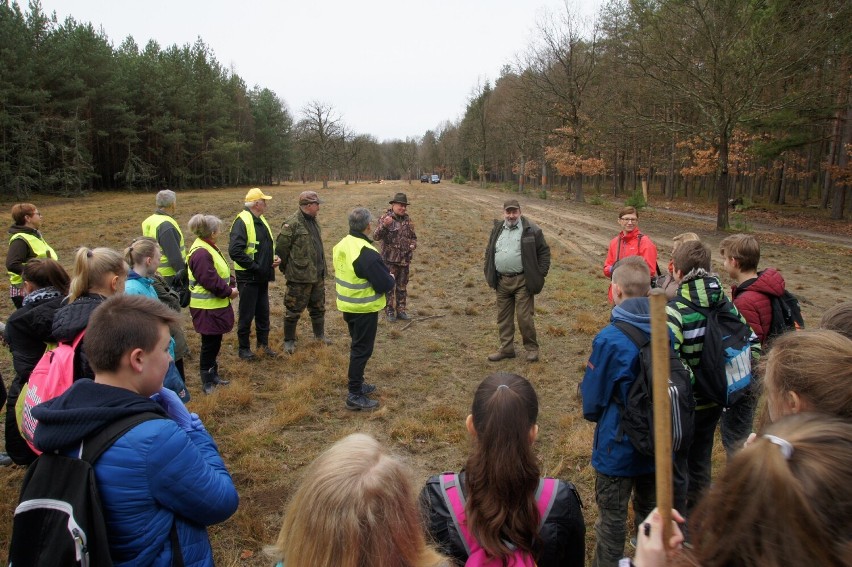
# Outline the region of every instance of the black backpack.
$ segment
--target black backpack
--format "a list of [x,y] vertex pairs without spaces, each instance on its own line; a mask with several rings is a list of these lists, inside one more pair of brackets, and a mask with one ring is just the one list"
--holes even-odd
[[[626,400],[616,399],[621,415],[621,428],[638,452],[650,456],[654,456],[653,395],[653,372],[650,336],[636,327],[624,321],[616,321],[612,323],[625,334],[639,349],[639,369],[635,378],[628,391]],[[690,446],[694,435],[694,421],[695,401],[692,388],[692,375],[669,343],[669,359],[670,371],[668,390],[671,408],[672,448],[673,453]]]
[[[133,427],[143,422],[165,417],[151,411],[126,417],[114,422],[84,441],[81,458],[49,453],[42,454],[29,468],[24,478],[19,503],[15,510],[9,554],[9,566],[44,567],[88,566],[93,567],[112,566],[105,519],[92,465],[116,440]],[[183,566],[176,529],[173,523],[171,537],[174,565]]]
[[724,296],[709,308],[700,306],[679,296],[676,301],[682,302],[706,317],[705,332],[699,365],[693,369],[695,376],[695,393],[726,408],[733,405],[746,394],[752,380],[752,370],[751,341],[757,339],[752,330],[741,318],[728,298]]
[[805,325],[801,313],[799,302],[796,296],[785,290],[781,296],[769,296],[772,312],[772,320],[766,338],[770,339],[790,331],[803,330]]

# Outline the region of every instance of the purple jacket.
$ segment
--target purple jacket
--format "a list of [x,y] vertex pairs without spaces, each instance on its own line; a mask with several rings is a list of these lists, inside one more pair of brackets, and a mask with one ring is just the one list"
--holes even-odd
[[[193,252],[188,261],[191,270],[198,283],[218,297],[230,297],[232,287],[236,287],[232,277],[228,280],[221,278],[216,271],[211,254],[206,250],[202,248]],[[204,309],[190,308],[194,328],[199,334],[208,335],[220,335],[231,331],[234,325],[234,312],[231,303],[226,307],[215,309]],[[214,248],[219,249],[214,244],[208,241]]]

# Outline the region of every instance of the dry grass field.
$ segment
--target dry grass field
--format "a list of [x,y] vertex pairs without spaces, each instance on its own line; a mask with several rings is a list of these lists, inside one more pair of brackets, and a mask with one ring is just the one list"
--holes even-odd
[[[523,212],[541,225],[552,248],[552,267],[542,294],[536,298],[537,326],[541,348],[541,362],[529,364],[518,358],[489,364],[485,356],[498,346],[493,294],[482,276],[483,252],[493,219],[501,215],[502,192],[447,184],[428,185],[395,183],[335,185],[324,191],[312,185],[290,184],[263,188],[273,196],[267,216],[274,231],[295,208],[299,191],[316,188],[324,201],[319,214],[328,259],[334,244],[347,233],[346,214],[354,205],[366,206],[378,216],[396,191],[407,192],[420,241],[411,270],[409,307],[414,323],[380,321],[375,353],[367,368],[367,381],[377,385],[382,409],[365,415],[344,409],[349,339],[340,314],[334,309],[333,280],[327,280],[327,333],[334,342],[329,348],[313,342],[306,317],[301,321],[296,355],[250,363],[237,358],[235,333],[226,335],[220,360],[223,375],[233,382],[210,397],[201,395],[197,369],[198,340],[187,314],[184,322],[194,355],[187,360],[188,385],[193,395],[191,410],[199,413],[217,442],[242,496],[238,512],[228,521],[210,529],[217,565],[270,565],[261,548],[275,539],[285,504],[304,466],[333,441],[358,430],[372,434],[409,462],[418,485],[435,472],[460,469],[466,456],[467,439],[463,424],[476,384],[496,369],[518,373],[533,381],[541,401],[538,452],[543,473],[575,482],[585,503],[588,550],[592,547],[594,518],[593,470],[589,464],[593,425],[583,420],[577,391],[593,335],[608,321],[607,284],[600,271],[608,241],[617,232],[616,204],[582,205],[557,198],[520,197]],[[140,223],[153,209],[153,194],[115,194],[69,199],[37,198],[44,217],[43,231],[67,268],[78,245],[122,248],[140,232]],[[806,322],[815,323],[824,309],[850,296],[845,283],[852,272],[851,242],[820,243],[805,236],[758,235],[766,244],[761,265],[781,268],[791,290],[801,296]],[[723,235],[713,232],[713,223],[670,214],[661,208],[640,213],[640,226],[658,243],[665,268],[672,235],[688,230],[698,232],[716,250]],[[228,225],[241,207],[245,189],[179,192],[177,217],[183,226],[196,211],[219,215]],[[0,470],[0,562],[5,561],[11,518],[24,469],[13,467]],[[281,276],[271,285],[272,347],[281,352],[284,282]],[[811,222],[811,229],[850,236],[849,223]],[[0,286],[0,318],[5,319],[12,310],[5,283]],[[12,375],[10,354],[0,352],[0,368],[7,383]]]

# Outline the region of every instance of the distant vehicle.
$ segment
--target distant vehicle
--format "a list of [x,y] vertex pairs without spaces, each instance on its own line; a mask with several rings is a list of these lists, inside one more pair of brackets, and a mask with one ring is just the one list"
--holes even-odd
[[440,183],[440,176],[436,174],[432,174],[431,177],[431,183],[434,184]]
[[420,181],[422,183],[428,183],[430,182],[430,178],[429,175],[424,175],[426,174],[422,175],[421,174]]

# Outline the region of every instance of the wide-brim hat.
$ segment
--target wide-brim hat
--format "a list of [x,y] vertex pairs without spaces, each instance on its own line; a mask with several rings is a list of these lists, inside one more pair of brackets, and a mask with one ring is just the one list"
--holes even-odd
[[399,204],[409,205],[406,194],[402,193],[397,193],[389,203],[390,204],[398,203]]
[[253,188],[248,191],[245,198],[245,202],[254,202],[260,200],[267,200],[272,199],[272,197],[264,194],[261,189],[257,188]]
[[303,191],[299,196],[299,205],[317,204],[321,204],[322,202],[315,191]]

